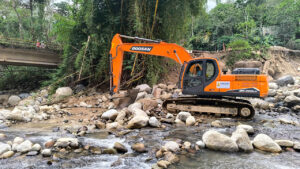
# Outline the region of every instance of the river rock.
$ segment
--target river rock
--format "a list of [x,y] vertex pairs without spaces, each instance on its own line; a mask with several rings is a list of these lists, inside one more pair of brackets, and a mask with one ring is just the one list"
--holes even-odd
[[195,118],[193,116],[189,116],[186,120],[186,126],[193,126],[196,122]]
[[165,148],[169,151],[176,152],[180,150],[179,145],[179,144],[174,141],[167,141],[169,142],[165,143],[164,148]]
[[56,147],[60,147],[64,148],[68,146],[74,147],[78,147],[79,145],[78,139],[76,138],[59,138],[54,145]]
[[293,150],[294,148],[296,151],[300,151],[300,142],[294,142]]
[[9,144],[5,144],[1,142],[0,143],[0,155],[6,152],[11,150],[11,146]]
[[201,148],[205,148],[205,145],[203,141],[200,140],[196,142],[196,145],[200,147]]
[[186,122],[186,119],[190,116],[192,115],[188,112],[182,112],[178,113],[178,115],[176,117],[176,119],[178,119],[182,121],[182,122]]
[[128,123],[127,128],[132,129],[136,128],[138,129],[144,127],[148,124],[149,118],[148,116],[140,115],[138,116],[136,116],[131,119]]
[[131,148],[135,151],[140,153],[147,152],[147,151],[144,144],[142,143],[136,143],[132,145]]
[[123,126],[119,126],[121,125],[117,122],[113,122],[111,123],[107,123],[106,125],[106,129],[109,130],[113,130],[121,128]]
[[205,132],[203,136],[202,135],[202,139],[205,144],[209,149],[222,151],[229,152],[233,152],[238,151],[238,147],[234,140],[227,136],[216,131],[212,130]]
[[9,97],[8,102],[9,105],[14,106],[18,105],[19,101],[20,103],[21,98],[20,97],[16,95],[13,95]]
[[97,121],[95,124],[96,128],[99,129],[105,129],[106,127],[105,123],[101,122],[102,121]]
[[293,147],[294,146],[294,142],[289,140],[275,140],[275,141],[279,146],[284,147]]
[[129,109],[125,108],[123,109],[119,112],[117,117],[116,117],[115,121],[122,125],[123,124],[127,114],[128,110]]
[[161,95],[160,98],[162,100],[166,100],[172,97],[172,93],[165,93]]
[[157,87],[155,89],[154,87],[153,96],[158,99],[159,98],[160,98],[162,91],[162,89]]
[[118,142],[116,142],[115,141],[114,146],[113,148],[117,150],[117,152],[122,153],[126,153],[128,151],[126,147],[122,144]]
[[7,102],[9,98],[9,95],[0,95],[0,104],[3,104]]
[[114,109],[111,109],[103,113],[101,117],[102,119],[111,120],[115,120],[119,113],[118,111]]
[[158,106],[158,102],[156,100],[149,98],[144,98],[146,99],[142,99],[138,102],[141,102],[143,106],[142,106],[144,111],[151,110],[157,107]]
[[272,97],[276,96],[277,92],[276,90],[272,89],[271,88],[268,92],[268,97]]
[[221,128],[222,126],[222,122],[219,120],[215,120],[211,122],[211,126]]
[[297,90],[292,90],[291,93],[293,93],[295,96],[300,97],[300,89],[295,89]]
[[287,76],[283,76],[279,78],[276,82],[279,86],[285,86],[289,84],[294,84],[294,82],[295,82],[293,77],[290,75],[285,75]]
[[269,84],[268,82],[269,88],[270,89],[278,89],[278,85],[276,83],[272,82],[270,82]]
[[253,151],[253,147],[251,142],[246,131],[245,130],[241,128],[237,128],[237,130],[236,131],[232,133],[231,139],[233,139],[236,143],[238,145],[239,149],[246,152],[250,152]]
[[164,155],[164,159],[172,164],[175,163],[179,162],[179,158],[174,154],[171,152],[165,152]]
[[148,93],[151,93],[151,89],[152,90],[150,86],[147,84],[142,84],[137,86],[136,85],[135,89],[139,89],[139,92],[144,92],[144,91]]
[[86,87],[85,86],[81,84],[77,84],[74,88],[74,92],[77,93],[81,92],[81,91],[85,90]]
[[265,151],[275,153],[281,152],[281,147],[274,141],[268,136],[264,134],[259,134],[254,138],[253,143],[253,145],[257,148],[263,151]]
[[149,125],[153,127],[160,127],[161,124],[160,123],[157,119],[157,118],[153,116],[153,118],[152,116],[149,120]]
[[10,110],[2,109],[0,111],[0,120],[5,120],[7,116],[7,114],[10,114],[12,112]]
[[296,96],[292,95],[288,96],[284,99],[285,104],[290,108],[296,105],[300,105],[300,98]]
[[[0,160],[1,158],[6,159],[12,157],[14,155],[14,151],[8,151],[4,153],[0,156]],[[0,154],[1,154],[1,153],[0,152]]]
[[13,142],[13,144],[22,144],[20,143],[24,142],[24,138],[18,137],[16,137]]
[[37,151],[30,151],[25,155],[28,156],[35,156],[39,154],[39,152]]
[[136,102],[134,103],[130,105],[129,104],[128,110],[131,112],[133,112],[137,109],[142,109],[142,104],[140,102]]
[[167,113],[166,117],[167,119],[171,119],[174,118],[174,115],[170,113]]
[[31,141],[27,140],[23,142],[16,147],[18,153],[19,152],[24,153],[29,152],[32,148],[33,143]]
[[237,126],[237,129],[243,129],[249,134],[254,134],[254,130],[252,126],[243,124],[241,124]]
[[40,144],[37,143],[33,145],[31,149],[31,151],[40,151],[41,149],[41,148]]
[[187,141],[186,140],[183,144],[183,148],[187,150],[189,150],[191,147],[191,143]]
[[71,96],[73,94],[73,90],[69,87],[61,87],[57,89],[55,94],[56,94],[57,97],[64,97]]
[[50,148],[54,146],[55,142],[54,140],[50,140],[46,142],[45,145],[46,148]]
[[43,149],[41,152],[42,156],[45,157],[50,157],[52,153],[51,149]]
[[164,168],[168,168],[168,167],[171,163],[165,160],[161,160],[157,162],[157,165],[160,167]]
[[107,148],[102,150],[102,154],[117,154],[117,150],[113,148]]

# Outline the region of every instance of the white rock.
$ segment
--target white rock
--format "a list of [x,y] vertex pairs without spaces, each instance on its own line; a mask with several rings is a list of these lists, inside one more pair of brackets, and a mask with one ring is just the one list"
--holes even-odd
[[41,153],[43,157],[50,157],[52,153],[51,149],[43,149]]
[[33,145],[31,151],[40,151],[41,149],[41,148],[40,144],[37,143]]
[[11,150],[11,146],[9,144],[5,144],[1,142],[0,143],[0,155],[6,152]]
[[164,148],[165,148],[169,151],[176,152],[180,150],[179,145],[179,144],[174,141],[167,141],[169,142],[165,143]]
[[147,94],[147,92],[143,91],[145,92],[142,92],[138,93],[138,94],[135,101],[137,101],[143,98],[145,98],[145,97]]
[[128,123],[127,128],[133,129],[134,128],[141,128],[147,126],[149,119],[149,117],[147,116],[136,116],[132,118]]
[[257,148],[264,151],[276,153],[281,152],[281,147],[274,141],[268,136],[264,134],[259,134],[254,138],[253,143],[253,145]]
[[241,124],[237,126],[237,129],[243,129],[249,134],[254,134],[254,130],[252,126],[243,124]]
[[298,151],[300,151],[300,142],[294,142],[294,144],[293,148]]
[[4,153],[0,156],[0,160],[1,158],[6,159],[12,157],[14,155],[14,151],[8,151]]
[[276,83],[272,82],[268,83],[269,85],[269,89],[278,89],[278,85]]
[[7,114],[10,114],[12,112],[10,110],[2,109],[0,111],[0,120],[5,120],[7,116]]
[[117,129],[121,127],[118,122],[113,122],[111,123],[107,123],[106,125],[106,129],[109,130],[113,130]]
[[296,105],[300,105],[300,98],[296,96],[292,95],[291,96],[287,96],[284,100],[284,101],[288,106],[290,108]]
[[103,113],[101,117],[102,119],[111,120],[115,120],[119,113],[118,111],[114,109],[111,109]]
[[27,140],[23,142],[16,147],[18,152],[19,152],[23,153],[28,152],[32,149],[32,145],[33,145],[31,141]]
[[149,121],[149,125],[153,127],[159,127],[160,126],[160,122],[158,121],[156,117],[154,117],[154,116],[150,118]]
[[193,126],[196,122],[195,118],[193,116],[189,116],[186,120],[186,125],[189,126]]
[[240,149],[243,151],[248,152],[253,151],[253,147],[251,142],[246,131],[242,128],[236,128],[238,129],[234,132],[232,134],[231,138],[235,141],[239,148]]
[[289,140],[275,140],[275,141],[279,146],[284,147],[293,147],[294,146],[294,142]]
[[212,130],[205,132],[203,136],[202,135],[202,139],[205,144],[209,149],[222,151],[229,152],[233,152],[238,151],[238,147],[234,140],[227,136],[216,131]]
[[150,86],[146,84],[142,84],[137,86],[136,85],[136,89],[139,89],[139,92],[144,92],[144,91],[148,93],[151,93],[151,89],[152,90]]
[[182,122],[186,122],[186,119],[190,116],[192,115],[188,112],[180,112],[180,114],[179,112],[176,118],[176,119],[180,119]]
[[58,97],[62,97],[71,96],[73,94],[73,90],[69,87],[61,87],[57,89],[56,92],[56,96]]
[[197,145],[201,148],[205,148],[205,145],[203,141],[200,140],[196,142],[196,146]]
[[24,138],[18,137],[16,137],[13,142],[15,144],[22,144],[20,143],[24,142]]
[[56,142],[54,146],[57,147],[63,147],[63,148],[68,146],[70,145],[72,147],[78,147],[79,143],[77,138],[59,138]]
[[191,143],[187,141],[185,143],[184,141],[183,148],[187,150],[191,148]]
[[132,112],[136,109],[142,109],[142,104],[138,102],[136,102],[134,103],[130,105],[129,105],[128,109],[131,113]]
[[8,102],[9,105],[14,106],[18,105],[19,101],[20,103],[21,98],[19,96],[13,95],[9,97]]

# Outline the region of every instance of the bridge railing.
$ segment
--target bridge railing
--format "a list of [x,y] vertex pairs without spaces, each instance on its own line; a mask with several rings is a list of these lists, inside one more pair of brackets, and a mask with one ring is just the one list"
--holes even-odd
[[37,42],[35,41],[26,40],[22,39],[14,38],[0,37],[0,45],[11,46],[25,48],[34,49],[32,48],[39,49],[43,49],[57,51],[61,51],[62,49],[62,47],[60,45],[52,43],[44,43],[45,47],[43,48],[39,48],[36,46]]

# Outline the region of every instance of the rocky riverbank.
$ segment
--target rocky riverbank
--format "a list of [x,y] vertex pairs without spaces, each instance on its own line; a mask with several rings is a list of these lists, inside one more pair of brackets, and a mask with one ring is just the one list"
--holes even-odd
[[[0,157],[3,161],[21,157],[25,160],[33,156],[43,159],[48,166],[54,166],[62,161],[68,161],[72,158],[97,157],[111,155],[119,159],[110,163],[110,167],[126,166],[124,159],[129,159],[133,154],[134,158],[147,157],[143,162],[149,167],[158,168],[165,168],[185,165],[183,158],[193,154],[193,156],[210,151],[221,154],[226,151],[231,154],[242,153],[249,156],[258,152],[263,152],[261,157],[267,153],[276,154],[292,153],[293,156],[298,156],[300,148],[299,117],[300,97],[299,93],[300,81],[299,77],[285,76],[269,84],[270,89],[268,98],[263,99],[249,99],[256,106],[256,115],[252,121],[240,121],[236,119],[220,118],[186,112],[181,112],[176,115],[166,112],[161,108],[164,100],[173,97],[179,97],[181,93],[174,84],[161,84],[150,87],[146,84],[140,85],[131,90],[121,92],[112,96],[106,93],[100,93],[80,86],[74,89],[64,87],[57,89],[55,95],[49,96],[47,90],[43,90],[21,97],[17,95],[0,95],[0,99],[3,109],[0,109]],[[33,129],[39,132],[39,125],[50,133],[59,133],[53,137],[36,141],[25,135],[10,136],[10,131],[14,129],[23,130],[30,133],[24,129],[33,125],[38,125]],[[92,137],[103,134],[103,132],[116,138],[125,139],[121,141],[112,139],[111,144],[95,145],[91,144],[87,141]],[[187,133],[173,134],[182,128]],[[149,140],[157,140],[154,144]],[[293,168],[292,161],[289,167]]]

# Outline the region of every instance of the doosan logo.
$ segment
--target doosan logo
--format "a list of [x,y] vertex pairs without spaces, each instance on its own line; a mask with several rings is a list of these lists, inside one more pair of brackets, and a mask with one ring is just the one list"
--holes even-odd
[[149,52],[151,51],[153,47],[145,46],[133,46],[133,48],[132,46],[130,50],[133,51]]

